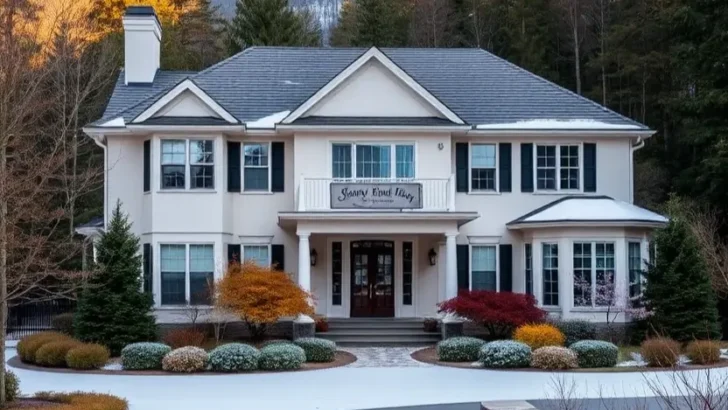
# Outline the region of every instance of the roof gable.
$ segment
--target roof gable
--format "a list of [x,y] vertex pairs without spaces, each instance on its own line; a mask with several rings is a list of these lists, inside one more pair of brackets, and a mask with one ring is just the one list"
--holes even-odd
[[156,101],[133,119],[132,123],[142,123],[151,118],[158,117],[210,117],[221,118],[229,123],[234,124],[238,123],[237,119],[228,112],[213,99],[209,96],[190,79],[185,79],[169,91],[159,96]]

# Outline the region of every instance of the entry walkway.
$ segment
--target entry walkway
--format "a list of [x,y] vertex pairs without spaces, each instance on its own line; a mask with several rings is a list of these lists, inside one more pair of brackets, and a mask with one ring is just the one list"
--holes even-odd
[[[300,410],[331,410],[366,409],[427,404],[476,402],[498,400],[531,400],[554,397],[554,383],[560,380],[574,384],[574,397],[641,397],[654,395],[647,386],[647,381],[652,379],[671,387],[670,372],[642,373],[557,373],[497,371],[428,366],[424,367],[346,367],[324,370],[269,374],[137,376],[129,375],[99,375],[54,373],[17,369],[11,369],[20,377],[22,393],[30,394],[40,391],[92,391],[115,394],[129,400],[132,410],[198,410],[204,408],[242,410],[246,409],[267,410],[293,409]],[[714,369],[711,375],[717,379],[728,376],[728,369]],[[5,349],[9,358],[15,355],[15,349]]]

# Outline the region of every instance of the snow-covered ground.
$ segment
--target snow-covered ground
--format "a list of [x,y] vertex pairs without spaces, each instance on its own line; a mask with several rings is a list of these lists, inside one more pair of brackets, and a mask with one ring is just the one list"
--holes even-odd
[[[555,397],[553,385],[560,380],[574,384],[575,397],[641,397],[654,395],[647,386],[648,380],[657,380],[670,390],[670,372],[638,373],[561,373],[495,371],[430,366],[426,367],[347,367],[325,370],[269,374],[152,376],[71,374],[12,369],[19,376],[23,393],[28,394],[43,390],[66,391],[80,390],[112,393],[130,400],[131,410],[197,410],[201,408],[275,410],[288,408],[300,410],[357,409],[410,405],[503,400],[527,400]],[[728,376],[728,369],[713,369],[712,377]],[[9,358],[15,355],[15,349],[5,349]]]

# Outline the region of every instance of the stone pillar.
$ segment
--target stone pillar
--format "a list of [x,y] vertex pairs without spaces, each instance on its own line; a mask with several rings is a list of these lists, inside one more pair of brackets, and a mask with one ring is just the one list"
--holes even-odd
[[457,264],[457,247],[456,242],[457,234],[446,234],[446,266],[445,295],[446,299],[457,297],[458,289]]
[[[311,292],[311,269],[310,258],[309,233],[299,233],[299,244],[298,248],[299,252],[298,259],[298,285],[307,292]],[[315,321],[310,316],[304,315],[300,315],[293,321],[293,340],[304,337],[313,337],[315,333]]]

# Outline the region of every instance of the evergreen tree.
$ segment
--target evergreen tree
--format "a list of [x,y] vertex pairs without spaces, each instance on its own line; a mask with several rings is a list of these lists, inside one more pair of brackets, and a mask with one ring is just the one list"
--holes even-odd
[[317,46],[321,44],[321,33],[320,26],[311,13],[297,11],[290,7],[287,0],[238,0],[236,7],[236,14],[228,28],[229,53],[233,54],[253,46]]
[[108,347],[113,354],[118,354],[125,345],[136,342],[156,340],[156,326],[152,311],[153,302],[151,294],[142,292],[142,261],[139,251],[139,240],[131,231],[131,224],[121,210],[121,206],[118,202],[107,230],[102,236],[97,246],[97,262],[98,273],[88,283],[78,301],[78,306],[74,322],[75,336],[84,341],[100,343]]
[[404,0],[350,0],[342,6],[339,22],[332,35],[331,41],[333,45],[342,46],[369,47],[373,46],[382,47],[403,47],[409,44],[409,26],[412,9],[411,2]]
[[698,339],[717,339],[720,335],[716,298],[703,260],[694,237],[680,216],[674,216],[666,227],[655,234],[656,260],[650,265],[646,274],[647,284],[644,296],[649,310],[653,314],[652,320],[657,331],[682,342]]

